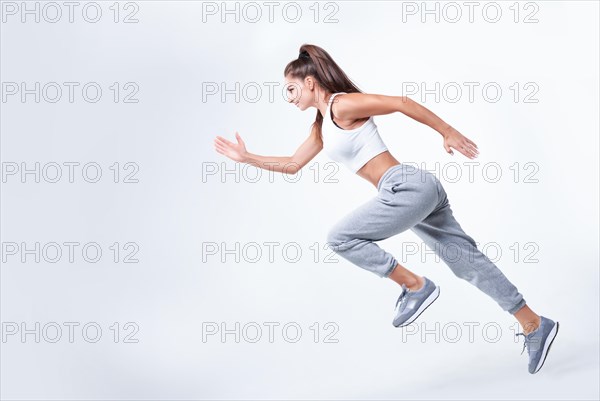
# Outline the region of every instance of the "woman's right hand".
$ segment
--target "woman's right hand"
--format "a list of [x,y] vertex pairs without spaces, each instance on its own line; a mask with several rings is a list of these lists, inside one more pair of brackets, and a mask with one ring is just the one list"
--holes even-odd
[[214,142],[216,151],[235,161],[240,162],[244,162],[248,153],[246,149],[245,144],[238,132],[236,131],[237,144],[229,141],[221,136],[217,136]]

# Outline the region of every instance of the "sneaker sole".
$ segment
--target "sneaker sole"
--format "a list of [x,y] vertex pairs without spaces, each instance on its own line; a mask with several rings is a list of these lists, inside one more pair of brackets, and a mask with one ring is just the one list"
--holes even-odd
[[544,345],[544,347],[543,352],[537,367],[533,374],[537,373],[542,367],[549,352],[551,346],[557,334],[559,326],[559,322],[556,322],[556,323],[551,331],[548,336]]
[[441,287],[437,286],[432,293],[422,304],[418,310],[408,319],[403,323],[399,325],[393,325],[396,327],[404,327],[414,322],[439,296],[440,292],[440,288]]

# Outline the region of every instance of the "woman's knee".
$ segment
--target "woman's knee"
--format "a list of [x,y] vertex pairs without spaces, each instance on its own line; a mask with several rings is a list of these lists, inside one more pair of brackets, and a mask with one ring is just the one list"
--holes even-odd
[[326,237],[326,241],[328,246],[335,251],[336,251],[338,247],[344,243],[344,239],[341,235],[339,230],[335,227],[332,227],[328,232]]
[[327,245],[335,252],[339,252],[350,248],[354,246],[357,239],[349,235],[344,233],[338,226],[335,226],[329,230],[326,237]]

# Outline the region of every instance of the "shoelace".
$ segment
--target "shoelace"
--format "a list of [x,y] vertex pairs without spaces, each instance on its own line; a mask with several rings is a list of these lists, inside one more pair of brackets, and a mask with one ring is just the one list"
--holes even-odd
[[540,326],[536,327],[534,330],[527,334],[526,334],[522,332],[515,335],[516,336],[522,335],[524,338],[523,350],[522,350],[521,354],[523,353],[526,347],[527,347],[529,354],[530,348],[530,344],[534,343],[540,340],[536,338],[534,341],[534,337],[527,337],[530,335],[534,332],[538,331],[540,329],[541,323]]
[[402,291],[396,303],[395,310],[401,310],[402,307],[405,303],[408,298],[409,289],[404,285],[406,284],[402,284]]
[[527,336],[526,334],[521,332],[522,333],[518,333],[514,336],[518,336],[521,335],[524,337],[524,341],[523,348],[521,354],[522,355],[526,347],[527,347],[529,353],[529,348],[530,340]]

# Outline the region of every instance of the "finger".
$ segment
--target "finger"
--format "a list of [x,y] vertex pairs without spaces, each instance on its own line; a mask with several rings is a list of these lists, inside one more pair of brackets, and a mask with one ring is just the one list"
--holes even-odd
[[233,146],[234,144],[226,139],[222,137],[218,136],[217,137],[219,140],[220,138],[220,141],[230,146]]
[[479,151],[476,144],[471,141],[467,139],[467,142],[470,147],[477,153],[479,152]]
[[463,149],[465,152],[465,153],[470,155],[475,153],[474,149],[472,149],[468,144],[464,146]]
[[466,137],[466,141],[470,144],[474,146],[476,149],[477,147],[477,146],[474,142],[467,138]]
[[472,145],[471,143],[467,142],[465,142],[463,146],[464,146],[466,150],[470,150],[469,151],[474,153],[475,154],[479,153],[478,152],[477,148]]
[[475,153],[479,153],[479,151],[475,145],[471,143],[468,144],[468,145],[471,150]]
[[229,145],[232,143],[226,139],[222,137],[217,137],[217,141],[222,144],[225,145]]
[[465,147],[464,150],[465,157],[466,156],[470,158],[474,158],[476,155],[474,151],[472,149]]
[[220,141],[215,144],[220,146],[224,149],[228,149],[234,146],[236,146],[230,142],[229,142]]

